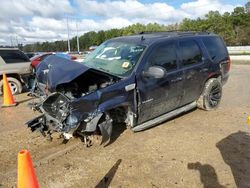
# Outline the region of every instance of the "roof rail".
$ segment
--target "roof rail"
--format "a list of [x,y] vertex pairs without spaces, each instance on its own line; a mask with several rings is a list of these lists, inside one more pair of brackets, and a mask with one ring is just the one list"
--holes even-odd
[[143,31],[136,34],[138,35],[139,33],[139,35],[146,34],[157,34],[159,33],[164,34],[168,34],[172,33],[170,34],[183,35],[199,35],[204,34],[208,35],[212,33],[205,31],[195,31],[179,30],[169,30],[167,31],[159,31],[151,32],[145,31],[147,32]]

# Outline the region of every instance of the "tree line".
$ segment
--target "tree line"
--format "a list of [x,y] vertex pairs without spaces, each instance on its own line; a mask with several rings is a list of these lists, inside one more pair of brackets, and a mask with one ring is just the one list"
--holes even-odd
[[[212,32],[222,36],[228,46],[246,45],[250,45],[250,1],[243,7],[236,7],[233,12],[229,13],[220,14],[219,11],[210,11],[204,18],[190,19],[185,18],[182,22],[170,25],[164,25],[156,23],[150,23],[145,25],[139,23],[135,24],[119,29],[112,29],[104,31],[102,30],[97,32],[93,31],[88,32],[79,37],[79,45],[81,51],[86,50],[91,46],[100,44],[106,40],[112,38],[120,36],[131,35],[136,34],[142,32],[148,32],[171,31],[203,31]],[[28,52],[37,51],[67,51],[67,41],[60,40],[62,41],[36,43],[23,46],[23,50]],[[70,40],[71,50],[73,51],[77,51],[76,40],[78,38],[74,37]]]

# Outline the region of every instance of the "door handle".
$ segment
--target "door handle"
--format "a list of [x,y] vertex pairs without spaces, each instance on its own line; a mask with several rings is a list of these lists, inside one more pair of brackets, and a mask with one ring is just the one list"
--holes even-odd
[[170,81],[173,83],[175,83],[183,80],[183,78],[181,77],[179,77]]

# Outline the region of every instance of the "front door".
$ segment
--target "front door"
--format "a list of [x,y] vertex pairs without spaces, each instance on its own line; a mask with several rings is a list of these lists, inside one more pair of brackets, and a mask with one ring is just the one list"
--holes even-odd
[[176,44],[173,40],[172,42],[165,42],[157,45],[147,58],[146,63],[144,67],[145,72],[149,67],[154,66],[159,66],[163,67],[166,71],[166,75],[162,78],[144,77],[143,73],[139,73],[137,77],[138,104],[138,124],[142,123],[146,121],[154,118],[172,110],[178,107],[178,106],[183,94],[182,90],[183,80],[183,73],[179,69],[177,56],[176,49]]

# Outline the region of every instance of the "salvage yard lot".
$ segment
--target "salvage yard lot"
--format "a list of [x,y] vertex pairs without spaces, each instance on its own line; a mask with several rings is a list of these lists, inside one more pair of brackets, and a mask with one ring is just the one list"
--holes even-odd
[[116,187],[217,187],[221,185],[227,187],[250,187],[250,128],[247,124],[247,118],[250,113],[250,65],[233,65],[228,83],[224,86],[222,102],[219,108],[215,111],[207,112],[198,109],[151,129],[137,133],[122,128],[116,129],[111,143],[105,147],[95,145],[89,148],[85,148],[79,139],[72,139],[66,144],[62,144],[60,139],[55,136],[52,142],[48,141],[39,134],[31,133],[29,129],[24,126],[24,122],[37,115],[27,107],[27,103],[31,101],[26,93],[16,96],[16,101],[20,103],[17,107],[0,109],[0,187],[16,187],[17,153],[22,149],[28,149],[31,154],[40,186],[45,187],[103,187],[107,186]]

